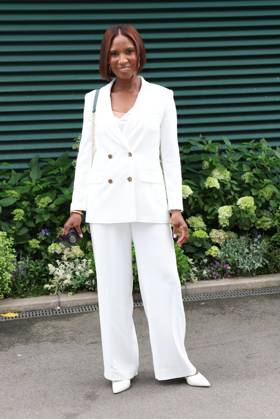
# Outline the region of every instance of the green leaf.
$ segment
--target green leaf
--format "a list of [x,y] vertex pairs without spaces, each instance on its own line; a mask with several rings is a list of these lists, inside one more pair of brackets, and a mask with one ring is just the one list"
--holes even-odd
[[22,235],[27,233],[28,232],[28,228],[24,227],[23,227],[18,230],[16,232],[17,235],[22,236]]
[[0,206],[5,207],[7,207],[13,205],[17,200],[17,198],[13,197],[6,197],[8,198],[4,198],[0,200]]
[[41,174],[41,172],[39,164],[38,157],[34,157],[31,161],[30,165],[31,169],[30,172],[30,176],[32,180],[33,184],[34,183],[40,178]]

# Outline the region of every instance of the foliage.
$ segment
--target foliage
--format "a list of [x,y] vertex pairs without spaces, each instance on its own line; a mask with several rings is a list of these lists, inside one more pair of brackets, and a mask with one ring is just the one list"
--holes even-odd
[[11,287],[11,294],[14,297],[22,297],[43,295],[48,293],[44,289],[44,284],[46,284],[49,278],[49,275],[47,267],[47,262],[46,258],[42,258],[34,259],[29,255],[20,258],[16,263],[16,268],[14,273],[12,282]]
[[66,153],[55,159],[43,159],[39,162],[39,158],[33,158],[30,163],[29,168],[22,171],[17,171],[6,169],[0,171],[0,229],[6,232],[9,236],[13,237],[17,252],[24,254],[26,243],[30,240],[38,239],[41,242],[46,242],[50,244],[57,236],[59,230],[65,221],[65,217],[69,210],[69,203],[71,199],[72,191],[72,185],[74,172],[71,159]]
[[83,288],[93,291],[95,288],[95,269],[90,243],[87,247],[88,252],[87,256],[84,251],[77,245],[71,247],[67,247],[60,243],[54,243],[48,247],[48,253],[53,256],[54,260],[53,263],[48,263],[48,268],[50,279],[48,283],[44,285],[44,288],[54,294],[58,294],[66,291],[70,294],[76,293],[79,289]]
[[[184,246],[185,253],[196,260],[199,267],[206,256],[218,259],[220,246],[231,238],[243,236],[251,236],[254,231],[269,240],[280,232],[280,153],[279,148],[271,148],[265,140],[234,144],[227,139],[220,143],[201,138],[193,141],[182,147],[182,153],[183,191],[188,187],[192,192],[184,195],[184,209],[190,229],[190,239]],[[274,268],[278,266],[280,243],[275,241],[272,252],[265,257],[273,264]],[[235,264],[236,274],[242,270],[247,273],[245,266],[238,268]],[[262,253],[264,258],[265,248]]]
[[15,257],[16,259],[15,251],[13,245],[13,239],[8,237],[5,232],[0,231],[0,300],[11,291],[12,274],[15,269]]
[[[271,148],[265,140],[237,144],[225,139],[223,143],[214,142],[200,137],[181,146],[181,155],[183,179],[182,191],[184,202],[184,211],[189,227],[189,239],[182,248],[175,244],[176,261],[181,284],[187,280],[214,279],[239,275],[280,272],[280,148]],[[1,236],[0,265],[0,295],[26,296],[66,291],[72,293],[82,289],[96,290],[96,275],[88,224],[82,227],[84,237],[79,242],[79,249],[62,249],[57,240],[63,225],[68,216],[73,184],[75,162],[66,153],[55,159],[32,159],[28,169],[19,172],[7,168],[0,171],[0,229],[7,235]],[[132,246],[133,290],[139,291],[135,252]],[[78,137],[73,148],[77,148],[79,141]]]
[[219,258],[222,263],[228,263],[232,268],[236,274],[245,275],[255,275],[259,269],[266,265],[268,261],[265,256],[267,252],[268,248],[268,244],[266,240],[260,240],[260,237],[258,236],[253,239],[245,236],[242,236],[237,238],[233,238],[225,241],[221,247]]

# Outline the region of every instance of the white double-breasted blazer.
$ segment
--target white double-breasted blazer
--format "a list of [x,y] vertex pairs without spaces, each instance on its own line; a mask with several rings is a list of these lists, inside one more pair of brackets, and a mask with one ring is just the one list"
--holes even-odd
[[[93,127],[93,115],[92,111],[95,89],[85,94],[83,124],[80,144],[76,164],[73,192],[70,210],[86,210],[86,222],[91,223],[148,222],[161,223],[168,223],[170,219],[169,209],[176,209],[183,210],[181,165],[177,135],[177,114],[172,90],[147,81],[141,75],[142,83],[135,103],[128,113],[126,123],[123,130],[120,129],[117,118],[112,111],[110,95],[113,80],[100,89]],[[92,160],[93,129],[95,132],[94,137],[95,151]]]

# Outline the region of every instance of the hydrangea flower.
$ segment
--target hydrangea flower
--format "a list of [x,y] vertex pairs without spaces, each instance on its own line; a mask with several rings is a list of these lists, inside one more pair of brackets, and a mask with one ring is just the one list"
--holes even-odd
[[268,184],[261,189],[259,191],[260,196],[264,198],[265,200],[269,201],[272,197],[272,196],[277,190],[273,184]]
[[51,254],[62,254],[64,249],[64,246],[62,244],[58,243],[52,243],[52,244],[48,246],[48,253]]
[[32,240],[28,240],[29,247],[34,250],[39,249],[40,247],[40,241],[36,239],[30,239]]
[[6,189],[5,194],[7,197],[18,198],[20,197],[20,194],[15,190],[7,190]]
[[189,196],[193,194],[193,192],[191,188],[187,185],[182,185],[182,195],[183,199],[185,199]]
[[264,215],[256,220],[256,227],[264,230],[268,230],[273,227],[274,224],[273,219],[272,217]]
[[246,172],[241,176],[241,179],[246,183],[251,183],[254,178],[254,174],[253,176],[252,172],[248,172],[250,171]]
[[62,258],[63,260],[74,259],[85,256],[84,255],[84,253],[78,245],[74,246],[65,248],[63,252],[63,256]]
[[216,243],[220,245],[223,244],[227,237],[227,233],[224,230],[212,229],[209,234],[210,238],[213,243]]
[[25,213],[23,209],[17,208],[12,211],[12,215],[14,216],[13,219],[15,221],[20,221],[24,219],[24,217]]
[[213,188],[220,189],[220,185],[219,180],[214,177],[209,176],[204,183],[205,188],[210,189],[208,188]]
[[249,211],[254,213],[256,209],[255,203],[254,202],[254,198],[251,196],[245,196],[238,199],[237,204],[240,208],[242,210],[249,210]]
[[211,246],[205,253],[207,255],[211,256],[215,258],[218,258],[220,254],[220,250],[217,246],[213,245],[215,246]]
[[231,173],[223,166],[219,166],[214,169],[213,169],[211,174],[212,176],[213,177],[219,180],[223,180],[227,181],[231,179]]
[[187,221],[189,225],[189,226],[195,230],[206,230],[206,225],[203,220],[201,216],[190,216]]
[[209,168],[209,162],[205,160],[202,162],[202,168],[205,170]]
[[193,237],[201,239],[207,238],[209,237],[206,231],[202,230],[195,230],[192,234]]
[[52,198],[48,196],[42,197],[37,196],[35,199],[36,204],[38,208],[45,208],[52,202]]
[[223,206],[218,209],[218,214],[219,224],[223,227],[225,227],[229,225],[229,219],[231,218],[232,214],[232,206],[228,205],[227,206]]
[[234,238],[237,238],[238,237],[237,233],[236,233],[232,231],[227,231],[225,232],[226,238],[226,240]]

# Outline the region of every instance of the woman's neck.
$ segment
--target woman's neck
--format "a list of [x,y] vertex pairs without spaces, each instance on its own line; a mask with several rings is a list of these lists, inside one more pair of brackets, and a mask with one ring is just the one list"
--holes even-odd
[[137,91],[137,93],[140,89],[141,83],[141,78],[137,75],[136,75],[129,79],[121,79],[117,78],[113,84],[112,89],[112,91],[116,92],[117,91],[123,91],[132,92]]

